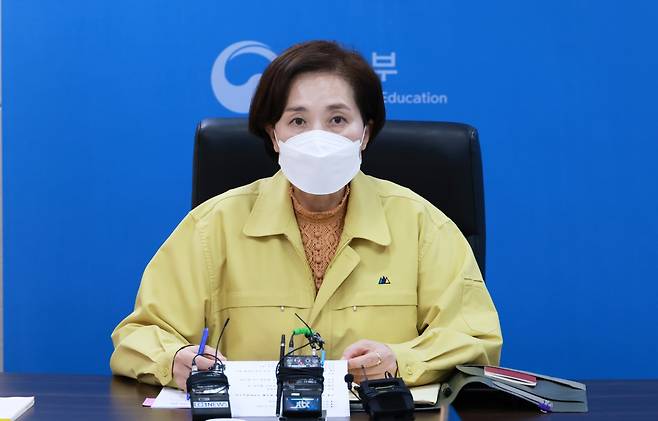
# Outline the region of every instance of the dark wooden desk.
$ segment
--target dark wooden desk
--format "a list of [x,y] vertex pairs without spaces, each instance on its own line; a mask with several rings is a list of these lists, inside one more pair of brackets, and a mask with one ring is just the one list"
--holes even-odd
[[[144,397],[156,397],[159,388],[141,384],[129,379],[104,376],[10,374],[0,373],[0,396],[36,396],[35,406],[19,419],[23,421],[50,420],[91,420],[95,421],[112,420],[192,420],[188,410],[158,410],[140,407]],[[613,420],[621,421],[658,420],[658,381],[587,381],[590,413],[584,414],[542,414],[536,408],[513,401],[494,401],[487,392],[472,392],[459,398],[455,406],[458,413],[463,421],[478,420],[494,421],[499,420]],[[439,420],[437,411],[417,414],[417,420]],[[367,419],[364,414],[357,414],[352,417],[363,421]]]

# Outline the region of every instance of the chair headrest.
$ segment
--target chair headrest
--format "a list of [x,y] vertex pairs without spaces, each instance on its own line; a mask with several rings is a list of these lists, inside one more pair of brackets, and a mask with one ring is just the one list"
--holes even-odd
[[[409,188],[422,196],[441,210],[456,223],[471,245],[484,274],[485,222],[481,156],[477,130],[467,124],[436,122],[388,121],[382,131],[364,152],[362,167],[363,173],[392,181]],[[265,151],[263,141],[248,132],[246,119],[226,119],[212,118],[203,120],[198,126],[195,140],[192,208],[206,200],[229,189],[247,184],[259,178],[272,176],[278,169],[278,165]]]

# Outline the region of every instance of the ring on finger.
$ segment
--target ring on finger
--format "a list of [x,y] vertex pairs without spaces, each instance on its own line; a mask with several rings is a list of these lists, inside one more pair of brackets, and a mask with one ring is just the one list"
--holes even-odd
[[375,365],[376,366],[380,365],[382,363],[382,359],[380,354],[379,353],[375,351],[374,353],[375,353],[378,358],[378,360]]

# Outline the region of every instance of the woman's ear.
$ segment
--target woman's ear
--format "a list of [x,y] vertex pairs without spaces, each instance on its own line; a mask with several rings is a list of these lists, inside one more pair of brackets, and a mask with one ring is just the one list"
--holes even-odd
[[371,130],[373,125],[373,120],[369,120],[365,126],[365,129],[363,137],[363,141],[361,147],[361,151],[365,150],[367,146],[370,139]]
[[276,153],[280,153],[279,148],[276,139],[277,139],[273,125],[266,125],[265,129],[269,136],[271,143],[272,141],[273,148]]

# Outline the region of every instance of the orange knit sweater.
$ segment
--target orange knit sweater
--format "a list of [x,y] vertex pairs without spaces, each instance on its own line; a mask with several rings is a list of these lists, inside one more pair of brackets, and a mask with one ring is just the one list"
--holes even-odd
[[314,212],[306,210],[293,195],[292,185],[289,190],[294,210],[306,256],[312,271],[317,291],[321,285],[327,268],[334,256],[343,230],[349,192],[349,186],[347,186],[344,196],[339,204],[334,208],[326,211]]

